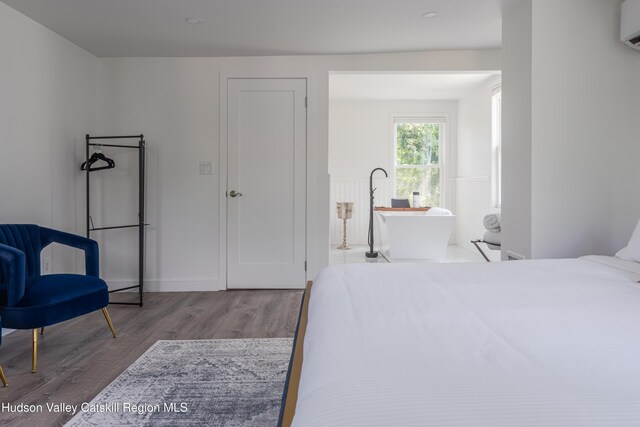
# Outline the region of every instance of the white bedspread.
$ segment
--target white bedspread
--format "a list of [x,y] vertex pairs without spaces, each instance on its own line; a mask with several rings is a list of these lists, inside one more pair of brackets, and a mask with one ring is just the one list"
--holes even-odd
[[455,264],[383,264],[337,266],[325,270],[316,278],[311,295],[302,372],[294,426],[321,426],[640,426],[640,289],[638,264],[601,257],[579,259]]

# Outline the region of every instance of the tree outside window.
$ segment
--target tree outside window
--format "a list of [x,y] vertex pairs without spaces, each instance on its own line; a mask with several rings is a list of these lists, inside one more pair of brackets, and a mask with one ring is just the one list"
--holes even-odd
[[420,206],[441,206],[441,150],[444,134],[444,122],[438,122],[431,120],[400,120],[395,123],[396,154],[395,177],[395,188],[396,198],[406,198],[411,200],[413,192],[420,192]]

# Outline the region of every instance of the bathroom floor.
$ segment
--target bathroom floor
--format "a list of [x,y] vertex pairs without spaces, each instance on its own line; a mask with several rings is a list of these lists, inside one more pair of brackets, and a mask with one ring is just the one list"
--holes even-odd
[[[380,255],[374,259],[366,258],[365,254],[368,250],[368,246],[364,245],[351,245],[351,250],[342,250],[336,249],[336,245],[332,245],[330,256],[330,265],[368,262],[373,263],[387,263],[388,261]],[[473,251],[454,245],[449,245],[447,252],[447,259],[439,261],[407,260],[393,261],[396,262],[482,262],[486,262],[477,251]],[[488,255],[493,260],[499,261],[499,253],[496,251],[489,251]]]

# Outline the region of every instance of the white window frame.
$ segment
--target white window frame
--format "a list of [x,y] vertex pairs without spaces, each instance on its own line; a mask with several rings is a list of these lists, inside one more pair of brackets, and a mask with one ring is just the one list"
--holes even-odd
[[501,192],[502,186],[502,89],[500,84],[493,89],[491,100],[491,117],[492,125],[491,148],[492,170],[491,180],[492,190],[492,204],[494,208],[501,209],[502,196]]
[[[448,127],[449,119],[448,114],[436,113],[431,113],[419,114],[413,113],[411,114],[392,114],[390,123],[391,133],[390,131],[391,142],[390,146],[391,150],[391,167],[390,176],[392,184],[392,197],[397,198],[396,187],[396,169],[413,168],[430,169],[436,167],[440,168],[439,180],[440,184],[440,207],[446,206],[446,191],[447,187],[445,178],[447,163],[445,159],[447,155],[448,143]],[[439,143],[439,165],[417,165],[397,166],[397,139],[396,124],[401,124],[403,123],[429,123],[442,124],[442,132]]]

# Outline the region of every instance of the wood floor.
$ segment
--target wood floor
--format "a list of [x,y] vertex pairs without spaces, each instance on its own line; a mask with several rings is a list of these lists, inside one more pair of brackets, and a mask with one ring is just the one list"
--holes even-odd
[[[242,291],[145,294],[145,307],[112,305],[108,308],[118,335],[117,339],[113,339],[101,311],[46,328],[44,335],[39,336],[38,373],[31,373],[31,331],[16,331],[5,337],[0,348],[0,363],[8,379],[9,387],[0,388],[0,403],[45,404],[49,402],[75,404],[89,401],[129,366],[155,342],[161,339],[207,339],[293,337],[303,291],[281,290]],[[32,414],[0,412],[0,425],[21,426],[60,426],[70,419],[71,415],[50,413],[46,412]]]

